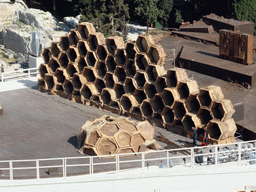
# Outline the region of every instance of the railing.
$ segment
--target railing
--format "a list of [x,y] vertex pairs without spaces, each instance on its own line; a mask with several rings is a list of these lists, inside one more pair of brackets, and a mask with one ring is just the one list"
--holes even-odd
[[125,170],[151,168],[170,168],[180,166],[185,166],[193,168],[200,166],[214,166],[234,163],[241,165],[249,165],[256,164],[256,140],[254,141],[243,142],[230,144],[201,147],[183,148],[136,153],[136,157],[134,154],[121,154],[101,156],[88,156],[72,157],[26,160],[16,160],[0,161],[0,179],[16,180],[17,179],[40,179],[52,177],[67,177],[77,175],[87,175],[99,173],[114,172]]
[[38,72],[38,68],[30,68],[26,69],[18,70],[13,71],[0,73],[1,78],[1,82],[5,82],[3,81],[7,79],[12,79],[20,77],[30,78],[32,76],[37,76]]

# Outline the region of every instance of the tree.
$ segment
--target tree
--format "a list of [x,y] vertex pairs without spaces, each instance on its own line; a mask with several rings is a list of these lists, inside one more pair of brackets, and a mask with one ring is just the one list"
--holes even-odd
[[172,11],[173,4],[173,0],[160,0],[159,3],[159,5],[158,5],[160,9],[162,9],[164,13],[163,16],[163,18],[165,22],[165,27],[168,27],[168,22],[170,15],[171,9]]
[[175,10],[175,19],[176,17],[175,22],[180,24],[181,23],[185,21],[183,20],[182,17],[180,10],[176,9]]
[[[107,37],[108,36],[119,35],[121,34],[121,36],[126,37],[128,32],[128,28],[126,25],[129,19],[129,14],[128,5],[124,4],[124,0],[79,0],[78,4],[77,4],[76,8],[82,16],[81,18],[81,22],[85,22],[84,21],[93,23],[96,29],[101,32]],[[118,33],[118,29],[120,32],[122,33]]]
[[135,9],[135,11],[142,19],[146,21],[147,27],[147,34],[148,32],[149,25],[156,22],[158,17],[162,17],[163,15],[163,10],[159,9],[157,5],[157,4],[159,0],[135,0],[135,1],[138,5]]

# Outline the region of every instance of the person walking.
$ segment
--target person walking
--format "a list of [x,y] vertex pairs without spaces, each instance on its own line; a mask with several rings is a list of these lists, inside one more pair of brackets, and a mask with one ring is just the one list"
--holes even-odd
[[196,144],[197,136],[198,136],[197,131],[195,127],[192,127],[193,141],[194,146],[198,145]]
[[204,141],[207,147],[208,143],[208,139],[209,139],[208,135],[209,133],[205,125],[204,127],[204,134],[203,143]]

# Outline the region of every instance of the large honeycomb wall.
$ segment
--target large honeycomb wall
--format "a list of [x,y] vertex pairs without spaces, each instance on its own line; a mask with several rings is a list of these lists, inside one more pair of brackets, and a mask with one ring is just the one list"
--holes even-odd
[[162,46],[154,44],[151,36],[141,34],[135,42],[129,42],[125,43],[121,37],[116,36],[105,39],[104,35],[96,31],[91,23],[80,23],[78,28],[70,31],[68,35],[60,38],[60,42],[53,42],[49,48],[45,48],[41,54],[44,61],[39,68],[39,73],[41,77],[38,80],[38,86],[39,90],[63,97],[86,105],[90,105],[141,120],[147,120],[156,125],[181,134],[188,134],[194,125],[200,134],[205,125],[209,131],[210,139],[213,144],[234,142],[234,135],[236,130],[236,126],[232,117],[234,110],[232,103],[225,99],[220,87],[215,86],[211,86],[204,88],[199,88],[196,81],[189,79],[185,70],[178,68],[170,69],[166,72],[163,66],[166,55]]

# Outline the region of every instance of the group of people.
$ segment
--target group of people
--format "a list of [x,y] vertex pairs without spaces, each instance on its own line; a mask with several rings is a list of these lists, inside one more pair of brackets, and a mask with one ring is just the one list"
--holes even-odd
[[[197,141],[198,133],[196,128],[194,127],[192,127],[193,141],[193,145],[196,146],[197,146]],[[204,132],[203,135],[204,133],[203,142],[202,143],[207,146],[208,144],[208,138],[209,140],[208,135],[209,133],[207,129],[206,130],[206,126],[204,126],[203,130],[204,128]]]

